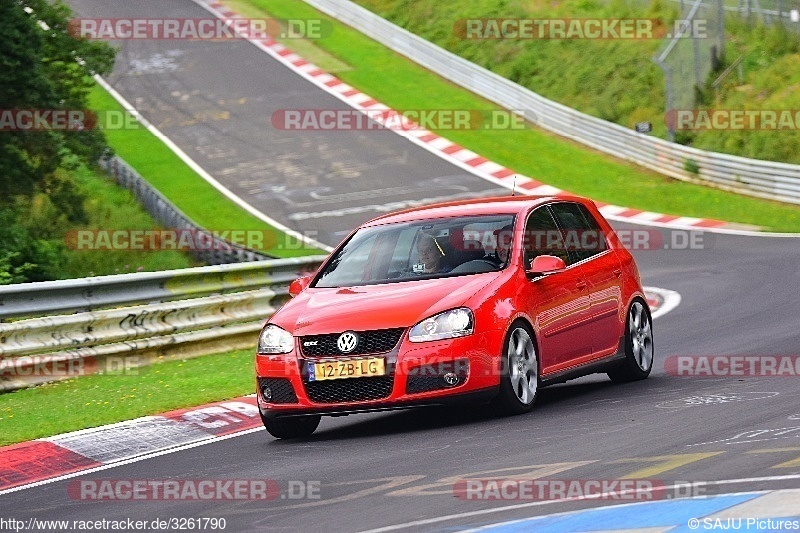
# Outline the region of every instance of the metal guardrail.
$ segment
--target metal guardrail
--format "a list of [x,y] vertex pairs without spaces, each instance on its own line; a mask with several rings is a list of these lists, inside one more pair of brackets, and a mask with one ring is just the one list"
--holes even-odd
[[175,230],[189,230],[205,236],[209,245],[207,250],[192,250],[192,255],[198,260],[210,265],[215,265],[247,261],[257,261],[271,259],[268,255],[221,239],[199,226],[181,211],[123,160],[118,155],[100,161],[101,167],[114,177],[119,185],[131,191],[142,206],[157,222],[167,228]]
[[[145,272],[53,281],[7,285],[0,285],[0,320],[21,317],[42,316],[68,312],[89,311],[126,305],[171,301],[217,294],[224,294],[273,286],[285,288],[297,276],[297,271],[315,268],[321,262],[322,256],[311,256],[301,258],[281,259],[154,272]],[[0,324],[0,335],[6,325]],[[0,341],[0,355],[3,345]]]
[[255,346],[256,336],[264,322],[288,297],[288,285],[302,271],[313,271],[320,265],[322,255],[307,258],[284,259],[148,273],[138,273],[70,280],[0,286],[0,319],[27,317],[0,324],[0,391],[20,388],[43,382],[65,379],[126,366],[125,358],[136,355],[136,367],[158,358],[191,357],[213,349],[228,350]]
[[[527,118],[531,112],[537,119],[538,126],[603,152],[635,163],[676,179],[715,186],[722,189],[758,197],[792,203],[800,203],[800,165],[766,161],[705,151],[668,142],[577,111],[543,97],[538,94],[433,44],[347,0],[303,0],[308,4],[350,26],[448,80],[465,88],[507,109],[524,111]],[[696,166],[699,170],[696,174],[687,170]]]

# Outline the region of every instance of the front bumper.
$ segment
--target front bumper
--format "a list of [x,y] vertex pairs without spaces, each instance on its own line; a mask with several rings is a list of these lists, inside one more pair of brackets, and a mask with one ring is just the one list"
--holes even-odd
[[[337,415],[452,403],[453,401],[488,400],[496,393],[500,380],[500,362],[504,337],[502,330],[471,334],[465,337],[420,343],[411,343],[404,334],[397,346],[390,352],[353,357],[304,357],[297,347],[293,353],[277,355],[257,354],[256,359],[257,393],[259,410],[267,418],[313,414]],[[360,377],[315,381],[308,381],[308,366],[316,362],[358,359],[365,357],[380,357],[385,359],[387,374],[379,377]]]

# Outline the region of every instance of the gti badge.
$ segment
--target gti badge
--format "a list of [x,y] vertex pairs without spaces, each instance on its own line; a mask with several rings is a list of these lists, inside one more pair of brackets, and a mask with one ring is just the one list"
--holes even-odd
[[338,348],[341,353],[349,353],[353,351],[358,344],[359,339],[357,333],[348,331],[343,333],[338,337],[337,344]]

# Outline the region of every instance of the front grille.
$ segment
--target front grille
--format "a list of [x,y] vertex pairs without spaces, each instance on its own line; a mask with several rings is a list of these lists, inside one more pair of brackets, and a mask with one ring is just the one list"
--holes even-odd
[[[269,403],[282,404],[289,404],[298,403],[298,399],[289,379],[281,378],[258,378],[259,394],[262,394],[262,398]],[[271,392],[271,398],[268,399],[263,396],[263,391],[267,386]]]
[[353,402],[382,399],[387,397],[391,394],[393,383],[393,376],[379,376],[375,377],[365,377],[305,382],[307,396],[315,403],[334,403]]
[[[358,344],[354,350],[345,354],[348,356],[389,352],[396,346],[406,328],[388,329],[356,332],[359,338]],[[315,335],[300,337],[300,343],[301,349],[304,355],[315,357],[320,356],[335,356],[344,355],[337,346],[337,341],[341,333],[331,334]],[[307,343],[317,343],[311,346]]]

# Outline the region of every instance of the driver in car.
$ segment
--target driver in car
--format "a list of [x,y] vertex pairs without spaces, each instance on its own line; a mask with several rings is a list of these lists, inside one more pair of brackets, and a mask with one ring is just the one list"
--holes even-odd
[[509,224],[493,232],[495,239],[495,251],[484,258],[500,266],[504,265],[508,262],[511,245],[513,240],[513,225]]

